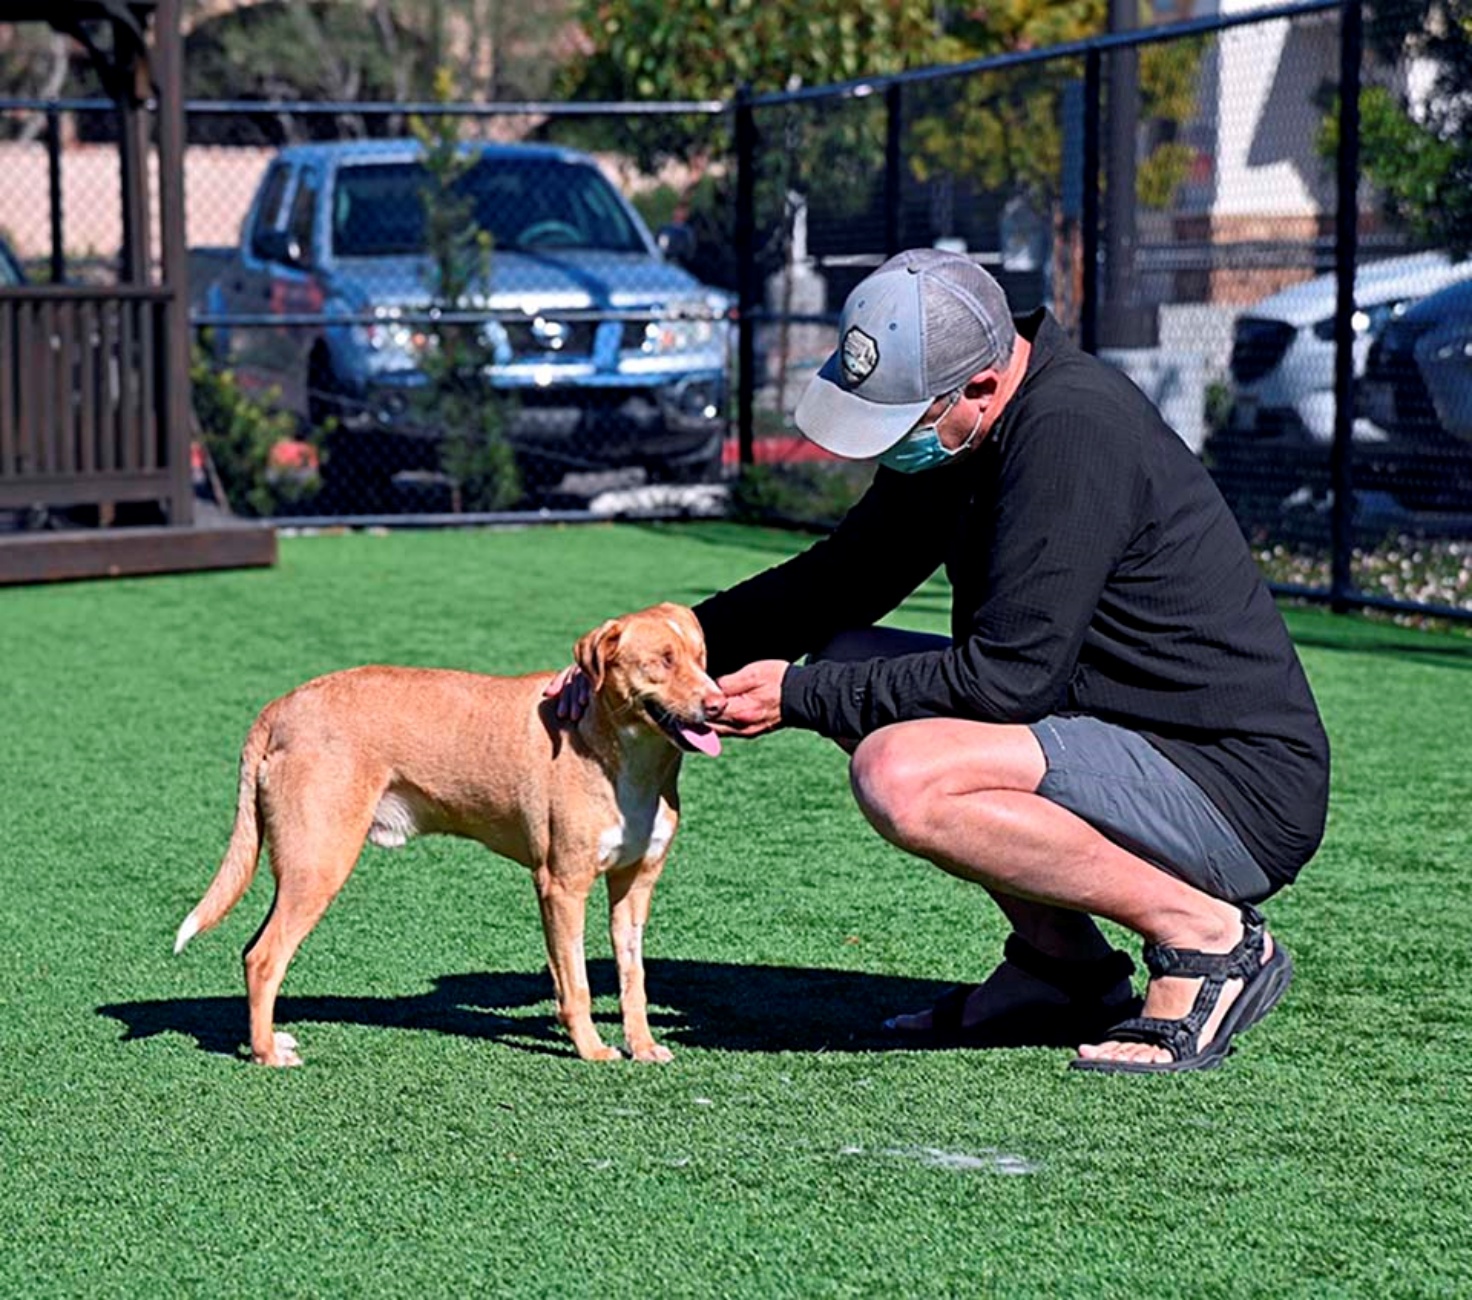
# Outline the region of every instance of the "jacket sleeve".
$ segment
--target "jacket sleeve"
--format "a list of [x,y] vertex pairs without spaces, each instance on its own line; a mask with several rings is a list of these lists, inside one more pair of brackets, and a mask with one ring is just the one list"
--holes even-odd
[[1016,723],[1032,722],[1065,705],[1083,641],[1106,585],[1132,540],[1144,490],[1133,438],[1103,429],[1096,415],[1084,413],[1021,424],[1009,431],[1009,445],[990,488],[971,503],[978,514],[975,536],[984,547],[974,607],[961,638],[945,650],[863,662],[825,662],[788,669],[782,688],[783,721],[838,739],[857,739],[895,721],[941,716]]
[[706,636],[709,671],[716,677],[761,658],[794,660],[822,646],[840,630],[870,625],[895,608],[935,571],[944,555],[945,537],[935,524],[946,512],[933,509],[936,486],[881,467],[868,491],[851,509],[834,532],[791,559],[700,602],[694,609]]

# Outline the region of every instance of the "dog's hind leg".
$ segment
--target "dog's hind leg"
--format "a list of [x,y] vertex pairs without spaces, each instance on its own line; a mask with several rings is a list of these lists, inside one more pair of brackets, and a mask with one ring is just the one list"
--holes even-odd
[[602,1042],[591,1018],[591,996],[586,969],[584,930],[587,897],[597,873],[591,870],[584,873],[544,866],[534,871],[549,961],[558,1008],[558,1018],[570,1034],[579,1056],[585,1060],[606,1061],[620,1059],[619,1050]]
[[274,1031],[275,1003],[289,964],[303,940],[317,924],[355,866],[370,825],[380,792],[346,763],[341,766],[320,757],[300,758],[284,754],[271,768],[266,804],[267,841],[277,889],[269,916],[243,955],[250,1013],[251,1059],[258,1064],[280,1067],[302,1064],[294,1038]]

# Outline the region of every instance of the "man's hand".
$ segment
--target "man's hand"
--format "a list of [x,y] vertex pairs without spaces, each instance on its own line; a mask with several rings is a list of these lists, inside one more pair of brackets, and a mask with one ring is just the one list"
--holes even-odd
[[790,664],[782,660],[762,660],[747,665],[717,680],[717,684],[725,695],[725,704],[717,714],[709,719],[711,729],[722,735],[752,737],[774,730],[781,725],[781,689],[783,678]]
[[591,684],[588,679],[576,665],[565,667],[556,675],[544,690],[544,698],[556,698],[556,715],[559,720],[575,725],[586,711],[591,695]]

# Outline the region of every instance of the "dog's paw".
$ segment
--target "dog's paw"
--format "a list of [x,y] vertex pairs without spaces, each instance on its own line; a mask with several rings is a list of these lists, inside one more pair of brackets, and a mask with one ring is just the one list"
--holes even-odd
[[255,1064],[278,1068],[300,1067],[304,1062],[297,1051],[298,1042],[292,1035],[282,1032],[275,1032],[272,1050],[268,1054],[252,1053],[251,1061]]
[[595,1047],[578,1052],[582,1060],[595,1062],[605,1062],[621,1060],[623,1055],[618,1048],[600,1043]]
[[634,1060],[639,1062],[654,1063],[668,1063],[674,1059],[673,1053],[667,1048],[651,1040],[648,1044],[630,1049]]

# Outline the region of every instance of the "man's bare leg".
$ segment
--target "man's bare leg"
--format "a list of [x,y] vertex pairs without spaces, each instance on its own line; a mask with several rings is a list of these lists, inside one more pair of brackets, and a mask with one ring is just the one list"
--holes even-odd
[[[1092,971],[1094,966],[1116,953],[1090,916],[1080,912],[987,889],[990,896],[1008,920],[1014,932],[1044,956]],[[1025,1010],[1062,1012],[1074,1005],[1074,998],[1035,975],[1004,961],[988,978],[970,990],[959,1021],[963,1031],[992,1018]],[[1128,978],[1121,978],[1110,987],[1096,988],[1101,1007],[1114,1009],[1114,1014],[1103,1023],[1114,1023],[1135,1010]],[[902,1032],[926,1032],[934,1026],[931,1008],[911,1014],[898,1015],[885,1022],[886,1028]]]
[[[943,719],[929,719],[892,725],[870,735],[856,750],[850,768],[855,794],[866,816],[885,839],[997,894],[1112,920],[1154,943],[1207,952],[1229,952],[1243,937],[1241,913],[1235,905],[1209,896],[1115,844],[1081,818],[1035,793],[1047,769],[1042,749],[1028,727]],[[1144,1014],[1174,1020],[1189,1014],[1200,980],[1158,977],[1150,983]],[[1081,1057],[1164,1063],[1170,1053],[1148,1044],[1105,1043],[1080,1048]],[[1199,1040],[1208,1043],[1243,984],[1229,981]]]

